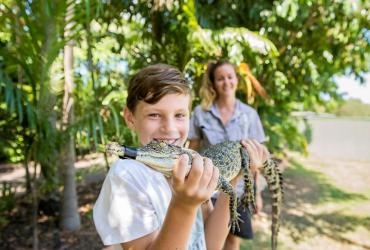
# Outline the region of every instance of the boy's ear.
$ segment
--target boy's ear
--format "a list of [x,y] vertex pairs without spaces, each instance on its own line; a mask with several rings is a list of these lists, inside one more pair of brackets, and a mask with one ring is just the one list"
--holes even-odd
[[124,118],[126,123],[130,129],[135,129],[134,122],[134,117],[131,111],[126,107],[124,109]]

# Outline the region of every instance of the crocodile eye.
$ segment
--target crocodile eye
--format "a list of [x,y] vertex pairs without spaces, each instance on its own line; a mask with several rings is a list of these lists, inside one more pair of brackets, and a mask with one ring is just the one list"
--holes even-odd
[[159,146],[160,144],[160,147],[164,148],[166,145],[166,143],[162,141],[163,142],[160,142]]

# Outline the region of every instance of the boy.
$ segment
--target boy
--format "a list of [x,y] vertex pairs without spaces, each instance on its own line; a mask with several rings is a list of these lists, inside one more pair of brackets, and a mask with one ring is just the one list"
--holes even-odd
[[[183,154],[174,167],[173,176],[167,180],[163,175],[134,160],[117,160],[110,169],[105,180],[100,194],[94,207],[93,216],[97,230],[105,245],[120,245],[124,249],[221,249],[228,233],[229,213],[229,197],[225,194],[221,194],[214,208],[208,201],[217,185],[218,171],[209,159],[197,155],[193,160],[191,170],[186,177],[185,173],[188,157]],[[126,106],[124,110],[124,117],[128,126],[137,133],[141,145],[145,145],[155,138],[183,147],[188,135],[189,125],[189,110],[191,99],[191,90],[183,75],[175,68],[168,65],[158,64],[141,69],[131,80],[129,84]],[[251,147],[251,158],[264,162],[260,153],[262,148]]]

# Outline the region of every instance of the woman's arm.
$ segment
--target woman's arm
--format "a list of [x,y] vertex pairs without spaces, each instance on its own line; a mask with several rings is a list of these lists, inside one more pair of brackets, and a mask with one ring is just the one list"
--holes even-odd
[[[205,222],[205,233],[206,239],[207,249],[222,249],[229,231],[230,212],[229,209],[229,196],[221,191],[214,206],[210,209],[212,210],[207,212],[209,214]],[[240,174],[232,180],[231,184],[234,188],[238,182],[242,174]]]
[[229,197],[227,194],[220,192],[214,207],[212,211],[208,212],[208,216],[205,222],[205,237],[206,241],[207,249],[222,249],[229,231],[229,222],[230,218],[229,205]]

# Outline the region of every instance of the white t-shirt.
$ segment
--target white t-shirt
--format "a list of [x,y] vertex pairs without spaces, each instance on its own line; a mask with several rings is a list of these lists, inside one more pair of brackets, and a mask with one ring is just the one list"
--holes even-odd
[[[155,171],[141,163],[133,160],[125,159],[126,160],[119,159],[113,164],[106,177],[100,193],[93,210],[93,218],[97,231],[105,245],[114,245],[126,242],[142,237],[159,229],[163,223],[172,195],[170,187],[165,177],[160,173]],[[193,226],[192,232],[187,249],[191,250],[206,249],[204,234],[204,228],[201,210],[199,207],[196,220]]]

